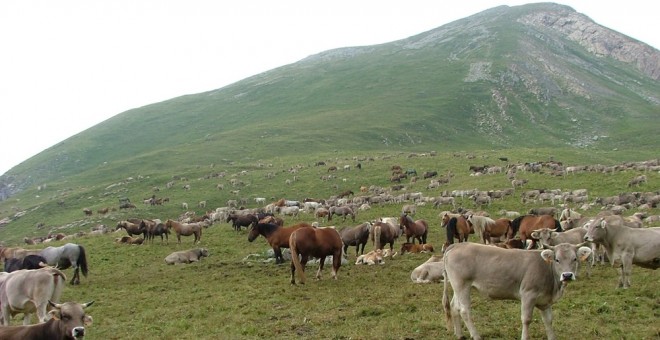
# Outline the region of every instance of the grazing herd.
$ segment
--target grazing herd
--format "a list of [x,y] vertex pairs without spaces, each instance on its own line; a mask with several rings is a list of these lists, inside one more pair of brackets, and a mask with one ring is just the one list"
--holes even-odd
[[[343,258],[349,257],[347,248],[355,246],[356,265],[385,265],[385,259],[406,254],[433,253],[429,259],[412,270],[410,278],[413,283],[443,283],[442,302],[448,329],[458,337],[463,337],[463,321],[472,339],[480,337],[472,318],[471,291],[473,287],[488,298],[517,300],[521,303],[522,338],[527,340],[534,307],[539,309],[548,339],[556,339],[552,326],[552,305],[561,298],[569,282],[576,280],[580,263],[595,257],[601,246],[609,262],[620,272],[619,287],[630,288],[632,265],[653,269],[660,268],[660,228],[645,228],[642,215],[622,217],[620,213],[640,204],[657,205],[660,201],[654,193],[635,193],[589,199],[586,191],[555,192],[537,189],[515,192],[528,184],[527,180],[513,178],[511,190],[457,190],[429,198],[420,193],[410,192],[396,196],[381,188],[363,186],[358,194],[372,192],[371,196],[357,196],[349,190],[327,200],[311,200],[297,201],[281,199],[268,205],[262,196],[254,200],[260,207],[256,209],[244,209],[236,202],[206,213],[203,217],[181,216],[177,219],[129,219],[118,221],[114,231],[124,231],[129,235],[115,239],[118,244],[142,245],[160,235],[161,241],[169,243],[169,234],[174,233],[180,245],[182,236],[191,236],[193,245],[201,244],[203,231],[217,221],[225,221],[238,233],[247,227],[247,240],[253,242],[262,235],[273,250],[277,265],[285,262],[282,250],[287,248],[291,251],[290,284],[306,284],[305,266],[313,258],[320,260],[315,278],[319,280],[326,262],[330,262],[332,278],[336,280]],[[75,270],[70,284],[80,284],[80,274],[88,275],[85,247],[69,242],[61,247],[49,247],[32,253],[20,249],[0,248],[0,258],[5,260],[5,273],[0,273],[0,324],[7,326],[14,315],[23,313],[24,326],[0,327],[0,339],[23,339],[46,333],[48,338],[56,338],[65,333],[66,337],[82,338],[91,319],[83,310],[92,304],[58,303],[67,278],[61,270],[71,267]],[[402,204],[397,217],[382,217],[341,228],[319,226],[318,221],[329,222],[338,216],[355,223],[362,206],[388,203]],[[521,196],[521,204],[549,202],[554,206],[531,208],[527,214],[504,210],[499,212],[501,218],[491,218],[487,212],[478,210],[514,193]],[[437,233],[444,229],[446,241],[441,250],[428,243],[433,221],[414,217],[418,208],[427,204],[435,208],[445,205],[452,209],[438,214]],[[210,254],[206,247],[172,252],[164,260],[167,265],[196,263]],[[594,217],[587,217],[565,205],[566,209],[557,208],[554,202],[581,204],[592,202],[603,205],[603,212]],[[392,181],[398,183],[404,178],[418,175],[416,170],[393,166]],[[472,174],[492,175],[509,172],[505,167],[470,167]],[[313,223],[300,222],[286,226],[283,219],[298,220],[307,212],[317,220]],[[646,175],[640,175],[630,180],[627,187],[638,187],[647,183]],[[422,177],[438,184],[437,171],[426,171]],[[456,208],[456,199],[476,209]],[[35,313],[40,324],[29,326],[31,315]],[[365,247],[370,242],[374,250],[365,253]],[[197,207],[206,208],[206,201],[200,201]],[[400,239],[401,245],[397,253],[394,246]],[[327,172],[336,172],[338,167],[330,167]],[[580,170],[572,169],[570,175]]]

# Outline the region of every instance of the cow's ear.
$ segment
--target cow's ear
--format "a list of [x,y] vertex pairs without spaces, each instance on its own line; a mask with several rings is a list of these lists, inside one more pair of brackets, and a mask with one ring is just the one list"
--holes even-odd
[[586,261],[589,256],[590,256],[592,252],[591,248],[582,246],[584,247],[580,247],[577,251],[577,256],[580,261]]
[[52,319],[59,320],[61,319],[61,314],[59,309],[51,309],[48,314],[50,315]]
[[83,322],[85,326],[89,326],[93,323],[93,319],[91,315],[85,315]]
[[551,263],[554,259],[554,251],[549,249],[545,249],[547,250],[543,250],[540,255],[546,262]]
[[551,239],[557,237],[558,235],[559,234],[555,231],[551,231],[550,233],[550,237]]

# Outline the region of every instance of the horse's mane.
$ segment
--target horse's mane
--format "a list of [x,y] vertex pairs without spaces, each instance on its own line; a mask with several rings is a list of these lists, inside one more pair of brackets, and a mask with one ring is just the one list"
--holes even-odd
[[280,228],[280,226],[276,224],[270,223],[259,223],[256,225],[256,229],[265,236],[269,235],[275,231],[276,230]]

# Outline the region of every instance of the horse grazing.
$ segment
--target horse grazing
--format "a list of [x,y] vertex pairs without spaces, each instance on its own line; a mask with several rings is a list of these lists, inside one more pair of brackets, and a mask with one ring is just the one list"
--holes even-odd
[[87,278],[88,270],[85,248],[80,245],[72,243],[68,243],[59,247],[47,247],[38,254],[43,257],[49,266],[55,266],[60,269],[66,269],[70,267],[74,268],[74,274],[70,283],[74,285],[80,284],[80,280],[79,271]]
[[402,214],[399,220],[399,225],[403,230],[406,236],[406,242],[410,243],[412,238],[412,242],[413,244],[416,238],[420,244],[425,244],[427,239],[428,231],[428,224],[425,220],[421,219],[413,221],[411,217],[406,214]]
[[284,263],[284,257],[283,259],[281,248],[289,248],[289,238],[292,232],[302,227],[311,227],[311,225],[303,222],[289,227],[281,227],[280,225],[271,223],[258,223],[252,226],[248,235],[248,241],[252,242],[260,235],[262,235],[273,249],[276,260],[276,264]]
[[126,230],[129,236],[138,235],[142,235],[145,240],[147,237],[147,230],[146,226],[141,223],[143,221],[136,221],[135,223],[127,220],[122,220],[124,221],[119,221],[117,225],[115,230],[124,229]]
[[346,206],[334,206],[329,209],[328,221],[332,220],[332,216],[334,215],[343,216],[343,221],[345,221],[347,216],[350,215],[351,217],[353,222],[355,222],[355,214],[353,210],[350,207]]
[[447,239],[443,248],[443,250],[447,246],[454,243],[454,239],[458,239],[458,242],[467,242],[469,234],[474,233],[474,229],[470,228],[469,224],[466,218],[459,214],[452,214],[446,213],[442,215],[442,221],[441,226],[446,228]]
[[371,224],[367,222],[354,227],[347,227],[340,230],[339,231],[340,236],[344,245],[343,251],[347,254],[348,246],[356,246],[356,257],[359,254],[364,254],[364,248],[367,243],[369,239],[369,229]]
[[291,270],[291,284],[296,284],[295,279],[295,274],[298,270],[300,284],[304,284],[305,280],[304,267],[311,256],[319,259],[319,267],[315,278],[321,280],[321,272],[323,268],[326,256],[332,255],[333,259],[332,270],[332,274],[333,279],[337,280],[337,273],[341,265],[342,251],[343,244],[339,234],[334,228],[324,228],[302,227],[292,232],[289,239],[289,243],[292,257]]
[[534,248],[536,245],[536,240],[531,235],[533,231],[545,228],[552,229],[558,231],[562,231],[559,221],[549,215],[523,215],[511,221],[511,228],[507,234],[507,238],[510,239],[514,238],[517,233],[520,232],[520,239],[525,244],[527,239],[533,240],[528,247],[528,249]]
[[199,223],[183,223],[169,219],[165,222],[165,226],[170,230],[173,229],[177,237],[177,241],[180,245],[181,241],[181,236],[189,236],[194,235],[194,239],[193,244],[201,242],[201,238],[203,225]]
[[240,231],[243,226],[247,227],[256,225],[260,220],[254,215],[250,214],[240,215],[231,213],[227,216],[226,223],[232,221],[232,225],[235,231]]

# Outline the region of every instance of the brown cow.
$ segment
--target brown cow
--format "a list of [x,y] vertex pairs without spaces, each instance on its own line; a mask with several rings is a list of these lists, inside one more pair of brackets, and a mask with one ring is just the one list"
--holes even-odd
[[49,305],[54,308],[48,313],[50,318],[47,322],[35,325],[25,326],[20,326],[0,327],[0,339],[7,340],[42,339],[82,339],[85,335],[85,326],[92,325],[92,317],[84,312],[85,308],[92,305],[94,301],[83,304],[69,302],[58,304],[48,301]]

